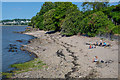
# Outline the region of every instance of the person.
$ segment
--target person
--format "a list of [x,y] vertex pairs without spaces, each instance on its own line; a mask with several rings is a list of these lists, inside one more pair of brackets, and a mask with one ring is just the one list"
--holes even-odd
[[95,48],[93,46],[92,44],[92,48]]
[[98,46],[98,41],[96,41],[96,46]]
[[103,44],[103,46],[106,46],[107,45],[105,41]]
[[98,62],[98,57],[96,55],[93,60],[93,62]]
[[102,46],[102,40],[100,40],[100,42],[99,46]]
[[93,45],[93,48],[96,48],[96,45]]
[[90,43],[89,49],[93,48],[92,47]]

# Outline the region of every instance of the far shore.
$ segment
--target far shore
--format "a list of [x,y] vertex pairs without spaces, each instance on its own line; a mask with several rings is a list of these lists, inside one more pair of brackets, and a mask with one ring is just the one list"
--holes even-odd
[[27,25],[0,25],[1,26],[29,26]]

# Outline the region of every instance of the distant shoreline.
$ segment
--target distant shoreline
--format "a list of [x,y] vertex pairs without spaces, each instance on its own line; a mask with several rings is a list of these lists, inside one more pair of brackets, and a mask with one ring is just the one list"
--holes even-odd
[[29,26],[27,25],[0,25],[1,26]]

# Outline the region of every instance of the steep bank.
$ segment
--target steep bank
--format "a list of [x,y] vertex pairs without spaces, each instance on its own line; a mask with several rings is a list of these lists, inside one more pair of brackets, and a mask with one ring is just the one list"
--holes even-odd
[[[84,43],[89,42],[95,42],[97,39],[98,41],[101,39],[94,37],[95,38],[90,38],[81,36],[63,37],[58,33],[52,34],[45,34],[45,31],[36,31],[32,32],[29,32],[24,34],[32,35],[38,38],[31,41],[28,45],[23,45],[26,46],[26,49],[36,54],[40,60],[47,64],[48,68],[40,69],[22,73],[14,75],[16,76],[14,77],[23,78],[28,78],[26,77],[33,78],[72,78],[70,77],[77,78],[81,78],[85,77],[90,78],[88,77],[96,78],[94,77],[107,78],[117,78],[118,76],[118,45],[117,43],[118,42],[105,40],[107,42],[113,45],[112,46],[112,47],[103,48],[105,47],[99,47],[92,49],[88,49],[89,46],[88,46]],[[100,60],[103,60],[108,63],[103,63],[95,64],[97,63],[92,63],[94,56],[98,56],[99,61]]]

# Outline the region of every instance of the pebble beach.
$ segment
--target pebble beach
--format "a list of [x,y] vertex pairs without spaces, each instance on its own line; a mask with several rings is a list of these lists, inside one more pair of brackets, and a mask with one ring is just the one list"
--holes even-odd
[[[104,47],[96,46],[96,48],[89,49],[89,45],[86,45],[86,42],[89,42],[93,43],[97,41],[98,41],[99,43],[100,39],[99,37],[89,37],[74,35],[76,36],[67,37],[63,37],[57,32],[53,34],[46,34],[45,35],[46,31],[34,31],[30,32],[27,32],[23,34],[31,35],[37,38],[30,41],[30,43],[26,45],[24,45],[28,51],[32,52],[38,56],[38,60],[39,59],[45,63],[48,67],[46,68],[36,70],[25,72],[19,74],[15,74],[14,78],[118,78],[118,41],[111,41],[106,39],[102,40],[108,43],[112,45],[109,47]],[[97,56],[99,62],[97,63],[92,61],[95,56]],[[105,62],[101,63],[101,60]]]

